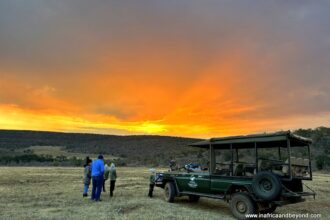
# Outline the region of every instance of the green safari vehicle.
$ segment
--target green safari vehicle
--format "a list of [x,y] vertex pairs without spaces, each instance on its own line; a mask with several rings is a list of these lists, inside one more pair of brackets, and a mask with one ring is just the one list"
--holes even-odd
[[315,192],[307,186],[303,184],[303,180],[312,180],[311,156],[310,151],[311,140],[300,136],[295,135],[289,131],[267,134],[263,134],[215,138],[191,144],[191,146],[205,149],[209,151],[209,158],[208,167],[198,170],[184,169],[165,172],[156,174],[156,186],[164,189],[165,200],[168,202],[174,202],[175,197],[188,196],[190,201],[197,202],[200,197],[205,197],[217,199],[222,199],[229,203],[230,210],[236,219],[247,219],[247,214],[262,214],[274,212],[277,207],[288,204],[303,202],[305,196],[313,196],[315,199]]

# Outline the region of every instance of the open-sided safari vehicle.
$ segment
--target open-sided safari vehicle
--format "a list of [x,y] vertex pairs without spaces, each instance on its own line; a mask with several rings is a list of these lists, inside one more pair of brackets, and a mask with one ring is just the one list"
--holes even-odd
[[245,219],[247,214],[266,213],[271,213],[279,206],[300,202],[304,201],[305,196],[315,196],[315,192],[306,186],[304,188],[302,180],[312,180],[312,173],[310,151],[311,140],[295,135],[289,131],[270,134],[264,134],[218,138],[213,138],[192,144],[191,146],[202,148],[209,150],[209,161],[207,169],[196,171],[185,170],[183,171],[172,171],[156,174],[156,186],[164,188],[166,202],[173,202],[175,197],[182,196],[189,196],[190,201],[197,201],[201,197],[206,197],[218,199],[222,199],[228,202],[232,213],[237,219]]

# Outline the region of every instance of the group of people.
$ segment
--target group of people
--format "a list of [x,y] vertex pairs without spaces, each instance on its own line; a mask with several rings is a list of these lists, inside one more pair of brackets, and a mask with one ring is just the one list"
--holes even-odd
[[[83,197],[88,197],[88,192],[90,184],[92,183],[92,187],[91,200],[97,201],[101,201],[100,196],[101,198],[101,191],[106,192],[105,185],[106,181],[110,178],[110,197],[112,197],[115,189],[115,185],[117,177],[116,167],[114,163],[111,163],[110,166],[104,162],[104,158],[103,155],[99,155],[97,159],[93,161],[88,157],[86,157],[86,161],[84,167],[84,175],[83,180],[84,186],[83,193]],[[150,198],[153,197],[153,192],[155,184],[155,179],[156,169],[149,169],[151,174],[149,180],[150,181],[149,186],[149,191],[148,195]]]
[[110,176],[110,197],[112,197],[115,189],[115,183],[117,178],[117,174],[115,164],[111,162],[110,166],[107,164],[105,164],[103,155],[99,155],[97,159],[93,161],[88,157],[86,158],[86,162],[84,166],[84,175],[83,182],[84,184],[83,197],[87,197],[88,195],[89,186],[92,181],[92,187],[91,200],[100,201],[101,191],[106,192],[105,187],[105,183]]

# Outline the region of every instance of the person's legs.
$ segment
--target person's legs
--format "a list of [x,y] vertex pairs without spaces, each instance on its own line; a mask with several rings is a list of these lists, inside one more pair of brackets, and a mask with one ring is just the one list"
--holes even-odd
[[102,189],[103,187],[103,192],[106,192],[105,187],[105,185],[106,179],[103,179],[103,185]]
[[96,195],[97,185],[97,177],[92,177],[92,191],[91,198],[92,200],[96,199]]
[[98,201],[100,200],[101,193],[103,184],[103,176],[99,176],[95,178],[97,178],[97,183],[95,196],[95,200]]
[[150,184],[149,187],[149,192],[148,196],[151,197],[153,197],[153,194],[154,184]]
[[95,196],[95,201],[98,201],[99,197],[99,179],[100,178],[96,177],[96,181]]
[[110,196],[112,197],[113,196],[113,192],[115,188],[115,180],[111,180],[110,183]]
[[86,184],[84,184],[84,188],[83,195],[85,197],[89,196],[87,195],[89,186]]

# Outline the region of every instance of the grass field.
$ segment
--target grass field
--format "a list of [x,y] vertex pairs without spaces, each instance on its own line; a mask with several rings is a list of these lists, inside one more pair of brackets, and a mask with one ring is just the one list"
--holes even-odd
[[[174,204],[164,202],[163,191],[159,188],[155,188],[155,197],[151,199],[147,197],[149,172],[147,168],[118,168],[118,178],[114,197],[110,199],[107,193],[102,195],[102,202],[96,203],[87,198],[82,198],[82,168],[24,167],[0,167],[0,219],[116,219],[145,219],[149,220],[156,219],[185,219],[189,220],[210,219],[233,219],[226,203],[222,201],[202,198],[199,202],[195,204],[191,203],[184,197],[176,199]],[[296,204],[283,207],[277,209],[276,213],[322,213],[322,219],[330,219],[330,175],[324,174],[316,174],[313,182],[307,182],[308,186],[312,187],[318,194],[316,200],[310,199],[304,203]],[[107,182],[107,189],[109,186]]]

